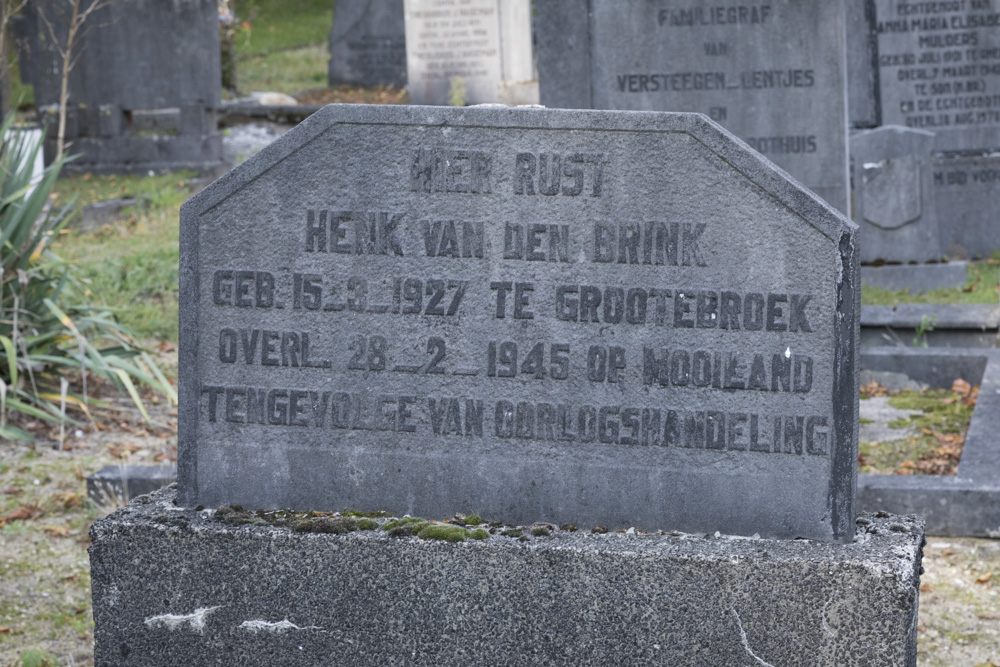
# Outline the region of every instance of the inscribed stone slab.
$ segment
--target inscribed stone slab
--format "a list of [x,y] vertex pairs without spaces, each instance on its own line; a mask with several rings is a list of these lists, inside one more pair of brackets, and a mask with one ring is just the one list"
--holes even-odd
[[335,6],[334,20],[330,36],[329,80],[331,84],[342,83],[369,85],[405,86],[407,81],[405,35],[403,0],[339,0]]
[[995,0],[953,0],[942,2],[875,0],[878,42],[879,84],[883,123],[928,130],[936,133],[936,149],[944,151],[988,151],[1000,148],[1000,8]]
[[715,0],[684,2],[673,0],[548,0],[537,5],[540,102],[547,107],[705,112],[840,210],[848,211],[848,186],[845,18],[841,3],[777,0],[764,4],[719,5]]
[[180,494],[186,505],[380,509],[434,517],[473,511],[523,524],[537,520],[845,541],[853,535],[857,419],[856,354],[858,294],[856,226],[701,115],[501,108],[394,107],[329,105],[186,204],[182,209]]
[[531,41],[531,6],[527,0],[413,0],[405,0],[408,88],[411,104],[444,105],[459,105],[487,103],[537,103],[537,90],[525,84],[533,79],[533,53]]

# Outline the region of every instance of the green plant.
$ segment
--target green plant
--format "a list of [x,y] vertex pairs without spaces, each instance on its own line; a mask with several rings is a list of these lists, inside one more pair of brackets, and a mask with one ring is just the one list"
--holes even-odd
[[41,179],[33,182],[31,168],[41,144],[13,128],[13,115],[8,115],[0,126],[3,144],[0,148],[0,437],[32,443],[34,436],[9,421],[11,413],[56,424],[81,423],[67,414],[68,410],[89,417],[90,389],[87,378],[101,378],[129,395],[143,416],[149,420],[135,382],[140,381],[176,402],[176,393],[154,361],[133,342],[131,333],[118,322],[108,308],[88,303],[87,292],[68,263],[63,262],[50,251],[51,242],[66,222],[71,208],[51,209],[46,204],[63,162],[57,161],[43,172]]
[[931,315],[923,315],[920,323],[916,330],[916,335],[913,340],[913,345],[917,347],[927,347],[926,334],[931,331],[933,331],[936,324],[937,314]]
[[21,652],[17,663],[15,663],[17,667],[57,667],[59,663],[57,659],[47,652],[39,649],[28,649]]
[[448,105],[453,106],[459,107],[466,106],[467,90],[465,79],[459,76],[452,76],[449,80]]

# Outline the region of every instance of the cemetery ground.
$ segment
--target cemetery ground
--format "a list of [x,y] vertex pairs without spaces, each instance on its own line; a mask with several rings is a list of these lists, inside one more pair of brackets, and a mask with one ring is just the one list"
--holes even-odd
[[[146,423],[128,400],[104,396],[113,405],[93,410],[94,421],[83,428],[68,430],[60,447],[60,430],[37,422],[27,424],[39,440],[34,448],[4,442],[0,456],[0,665],[92,665],[93,624],[87,551],[89,525],[126,499],[110,498],[101,506],[87,500],[85,477],[108,465],[156,465],[176,458],[176,408],[152,394],[145,396],[153,424]],[[56,252],[79,263],[79,269],[101,301],[118,305],[121,319],[139,333],[172,379],[176,375],[177,245],[179,207],[199,181],[190,173],[151,176],[103,176],[83,174],[62,178],[54,195],[60,202],[76,196],[81,205],[126,196],[138,203],[95,232],[66,231],[56,247]],[[1000,540],[930,537],[925,553],[920,610],[919,655],[923,665],[1000,665]],[[906,414],[916,414],[921,402],[931,402],[940,414],[925,414],[906,426],[916,429],[917,437],[942,446],[938,435],[947,439],[974,391],[962,385],[935,398],[898,394],[891,396],[877,387],[867,387],[868,395],[899,400]],[[936,294],[938,300],[966,300],[990,294],[997,281],[997,259],[971,264],[967,286]],[[911,300],[934,297],[881,294],[884,299]],[[885,465],[910,473],[902,463],[897,457]]]

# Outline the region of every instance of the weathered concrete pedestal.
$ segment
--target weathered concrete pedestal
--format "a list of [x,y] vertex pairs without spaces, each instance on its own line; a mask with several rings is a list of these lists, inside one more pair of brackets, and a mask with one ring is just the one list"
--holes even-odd
[[685,535],[592,534],[587,530],[520,539],[499,535],[456,543],[391,536],[379,529],[340,534],[306,534],[271,526],[224,526],[211,510],[182,509],[174,505],[174,488],[141,497],[93,526],[91,553],[97,665],[432,665],[514,664],[815,665],[916,665],[916,634],[923,523],[919,518],[863,515],[853,544],[841,545],[802,540],[771,540]]

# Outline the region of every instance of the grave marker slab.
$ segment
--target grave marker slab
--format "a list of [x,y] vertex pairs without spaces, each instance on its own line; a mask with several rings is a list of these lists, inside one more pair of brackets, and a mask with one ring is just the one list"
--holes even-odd
[[405,0],[408,88],[411,104],[442,105],[459,105],[487,103],[530,104],[538,101],[537,86],[534,82],[533,50],[531,40],[531,6],[527,0],[421,0]]
[[[221,93],[218,6],[214,0],[133,0],[100,4],[76,36],[76,60],[68,78],[67,139],[78,158],[68,163],[65,168],[79,170],[140,171],[187,168],[211,170],[222,166],[222,137],[216,126],[216,112],[221,103]],[[60,51],[52,42],[51,35],[67,36],[75,5],[58,0],[37,0],[27,3],[16,28],[22,79],[33,85],[35,100],[43,126],[49,126],[45,144],[46,161],[51,161],[56,151],[56,130],[62,66]]]
[[334,19],[330,37],[329,80],[331,84],[344,83],[367,85],[405,86],[407,81],[405,35],[403,0],[339,0],[335,6]]
[[856,226],[702,115],[502,108],[431,108],[330,105],[185,204],[181,216],[181,328],[179,493],[185,505],[378,509],[434,517],[469,511],[522,524],[535,521],[849,541],[853,535],[858,395],[856,369],[858,282]]
[[861,228],[861,262],[881,260],[901,262],[939,260],[943,254],[940,241],[936,207],[933,198],[933,173],[931,161],[935,137],[934,133],[897,126],[885,126],[852,134],[850,141],[854,172],[854,218]]
[[792,0],[724,7],[713,0],[688,2],[632,0],[547,0],[537,5],[538,61],[541,103],[547,107],[705,112],[843,212],[848,210],[847,105],[846,96],[845,17],[841,2],[803,2]]
[[987,152],[1000,148],[1000,13],[994,0],[977,0],[942,2],[875,0],[875,30],[878,42],[879,86],[882,122],[936,132],[936,150]]

